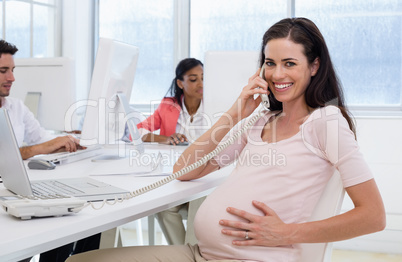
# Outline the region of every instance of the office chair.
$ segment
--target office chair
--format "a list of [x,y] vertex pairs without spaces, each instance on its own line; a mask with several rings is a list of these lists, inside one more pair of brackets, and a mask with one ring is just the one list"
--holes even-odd
[[[338,171],[336,171],[328,182],[321,197],[319,201],[314,209],[313,213],[309,220],[310,221],[315,221],[320,220],[339,214],[341,209],[345,193],[341,179]],[[332,243],[301,243],[302,253],[302,257],[300,262],[330,262],[332,253]]]

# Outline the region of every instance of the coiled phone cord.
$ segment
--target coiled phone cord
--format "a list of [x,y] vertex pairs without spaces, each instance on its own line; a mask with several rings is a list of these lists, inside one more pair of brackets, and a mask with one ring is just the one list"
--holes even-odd
[[101,204],[98,207],[93,204],[93,202],[88,202],[84,205],[80,207],[74,208],[74,211],[78,211],[90,205],[92,208],[97,210],[102,208],[105,204],[112,205],[135,197],[162,186],[172,181],[205,164],[212,158],[217,155],[223,150],[231,144],[235,142],[246,130],[253,126],[258,119],[264,115],[264,107],[262,107],[258,113],[250,119],[250,121],[226,141],[220,145],[219,145],[212,151],[206,155],[196,162],[164,178],[149,185],[136,190],[132,192],[128,193],[119,199],[117,197],[113,200],[103,200]]

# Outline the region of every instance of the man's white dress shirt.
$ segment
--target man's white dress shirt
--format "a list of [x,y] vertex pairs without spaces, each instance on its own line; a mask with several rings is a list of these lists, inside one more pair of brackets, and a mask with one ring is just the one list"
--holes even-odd
[[1,102],[2,108],[7,109],[9,116],[10,120],[12,124],[17,142],[20,147],[24,145],[33,145],[45,142],[53,138],[40,124],[33,114],[23,102],[23,101],[17,98],[9,97],[6,98],[2,97]]

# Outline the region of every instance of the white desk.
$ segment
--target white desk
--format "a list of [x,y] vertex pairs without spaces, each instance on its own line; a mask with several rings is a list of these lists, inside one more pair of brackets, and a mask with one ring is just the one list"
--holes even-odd
[[[100,210],[95,210],[89,207],[76,214],[61,217],[39,218],[24,221],[8,215],[5,211],[0,211],[0,262],[17,261],[69,243],[132,221],[209,194],[215,187],[222,183],[228,174],[229,169],[225,168],[198,180],[184,182],[173,181],[161,187],[132,199],[112,206],[107,205]],[[59,178],[85,176],[100,163],[83,160],[62,166],[50,171],[28,170],[30,180],[49,178]],[[115,175],[113,176],[96,176],[92,178],[132,191],[142,187],[162,178],[160,177],[140,177],[132,175]],[[149,145],[146,150],[163,150],[167,155],[166,151],[182,150],[185,148],[177,147],[173,150],[167,146]],[[0,196],[8,193],[0,183]]]

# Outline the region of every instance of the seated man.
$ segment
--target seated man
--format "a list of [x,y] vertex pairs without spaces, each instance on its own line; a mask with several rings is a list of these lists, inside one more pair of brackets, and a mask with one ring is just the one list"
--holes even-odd
[[[13,72],[15,67],[13,55],[19,50],[15,46],[3,40],[0,40],[0,107],[6,108],[9,114],[12,125],[19,145],[22,158],[27,159],[36,155],[52,153],[63,151],[73,152],[81,148],[79,144],[79,140],[72,136],[53,137],[48,134],[34,117],[33,113],[27,108],[21,100],[9,97],[11,87],[15,80]],[[74,242],[59,248],[41,254],[40,258],[40,262],[49,261],[55,262],[60,261],[64,261],[71,254],[87,251],[99,248],[100,238],[100,233],[82,240],[78,241],[74,248]],[[21,145],[26,144],[26,146]]]
[[8,97],[10,93],[11,87],[15,80],[13,72],[15,67],[13,55],[19,50],[15,46],[10,44],[3,40],[0,40],[0,107],[5,107],[8,111],[19,146],[22,146],[23,142],[28,145],[20,148],[23,159],[26,159],[39,154],[43,154],[52,153],[60,151],[64,151],[73,152],[80,148],[78,139],[77,139],[72,136],[52,137],[41,127],[39,123],[34,117],[33,113],[25,106],[21,100]]

